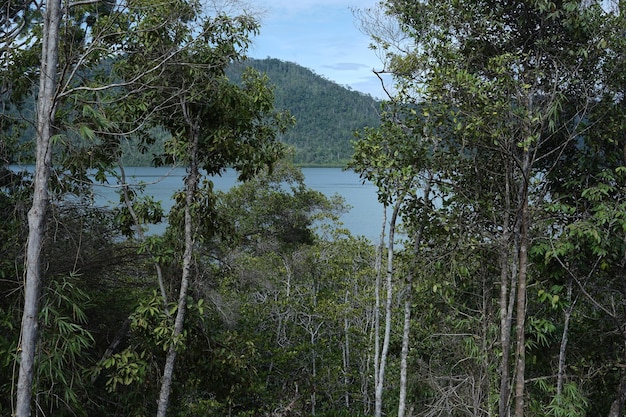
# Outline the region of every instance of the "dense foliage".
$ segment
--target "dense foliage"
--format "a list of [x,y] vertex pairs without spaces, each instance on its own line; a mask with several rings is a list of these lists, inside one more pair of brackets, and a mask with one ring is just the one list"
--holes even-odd
[[[418,364],[414,379],[401,381],[398,415],[407,414],[412,406],[425,415],[516,415],[624,415],[624,374],[618,369],[624,358],[623,340],[608,336],[620,334],[624,318],[614,310],[625,303],[622,291],[612,286],[614,277],[621,281],[624,255],[621,214],[624,162],[620,133],[624,127],[623,38],[614,34],[625,24],[619,5],[596,2],[403,1],[390,0],[383,6],[405,38],[384,38],[395,31],[380,31],[375,38],[397,82],[398,93],[388,105],[382,128],[362,131],[352,166],[379,186],[381,200],[398,211],[409,234],[410,249],[401,251],[397,269],[406,282],[405,291],[417,290],[404,308],[403,365]],[[597,340],[602,339],[611,354],[598,361]],[[597,326],[602,317],[609,326]]]
[[[294,163],[301,165],[318,166],[345,166],[353,151],[351,144],[355,131],[366,126],[377,126],[379,122],[379,102],[372,97],[339,85],[316,74],[310,70],[294,63],[269,58],[261,60],[255,59],[246,61],[242,66],[249,66],[268,75],[270,81],[275,87],[275,105],[277,109],[289,111],[296,118],[296,125],[279,137],[281,141],[295,148]],[[235,66],[232,70],[234,78],[241,69]]]
[[[126,2],[68,3],[56,40],[38,26],[47,10],[19,0],[2,9],[0,149],[0,415],[91,416],[349,416],[623,416],[626,409],[626,293],[624,284],[626,263],[625,42],[626,20],[618,3],[528,1],[388,0],[380,5],[393,27],[385,31],[380,20],[370,22],[373,38],[394,78],[396,95],[383,104],[378,118],[374,99],[333,84],[296,65],[271,59],[247,61],[244,53],[259,25],[251,15],[201,9],[198,2],[135,0]],[[336,221],[345,208],[340,196],[328,197],[306,187],[301,171],[283,157],[282,141],[293,145],[296,163],[343,164],[352,152],[346,145],[357,129],[350,167],[375,184],[388,215],[378,243],[353,236]],[[188,170],[169,213],[125,180],[123,156],[145,154],[156,164],[176,164]],[[41,289],[37,294],[32,382],[18,387],[24,357],[24,312],[28,310],[28,242],[41,224],[41,250],[37,251]],[[98,181],[119,189],[120,205],[103,209],[92,206],[91,183]],[[234,167],[244,182],[225,192],[214,191],[210,175]],[[50,68],[42,64],[39,53],[57,43],[59,61]],[[11,167],[25,157],[43,167],[45,176]],[[146,235],[147,226],[167,216],[168,227],[162,235]],[[23,412],[16,390],[31,392]],[[43,116],[34,107],[45,98],[50,106]],[[39,75],[55,87],[35,87]],[[44,130],[51,134],[42,154]],[[298,125],[288,131],[293,115]]]
[[[280,141],[294,148],[292,159],[295,164],[302,166],[323,166],[344,167],[350,158],[353,150],[351,143],[354,138],[354,132],[367,126],[375,126],[379,125],[379,102],[370,96],[350,89],[330,81],[295,63],[268,58],[263,60],[249,59],[244,62],[233,65],[227,71],[228,76],[235,81],[239,81],[245,68],[253,68],[267,76],[274,90],[274,105],[276,109],[287,111],[295,118],[295,125],[277,137]],[[154,133],[155,143],[143,153],[132,147],[124,146],[124,163],[128,166],[151,166],[154,155],[162,151],[168,133],[157,129]]]

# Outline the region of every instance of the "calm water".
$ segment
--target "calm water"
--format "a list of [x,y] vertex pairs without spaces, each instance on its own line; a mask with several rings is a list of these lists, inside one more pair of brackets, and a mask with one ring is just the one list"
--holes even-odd
[[[352,209],[339,219],[350,232],[356,235],[362,235],[374,242],[378,242],[383,218],[383,207],[377,200],[376,187],[370,183],[363,184],[356,172],[343,171],[339,168],[302,168],[306,185],[312,189],[319,191],[329,197],[335,194],[341,195]],[[172,205],[171,199],[173,192],[183,187],[183,179],[185,172],[183,168],[176,169],[140,167],[140,168],[126,168],[127,183],[145,183],[145,194],[150,195],[156,200],[161,202],[164,209],[168,212]],[[95,186],[96,204],[107,205],[117,201],[114,187]],[[235,171],[229,170],[221,177],[213,178],[215,189],[226,191],[237,183]],[[159,232],[163,229],[156,228],[153,232]]]

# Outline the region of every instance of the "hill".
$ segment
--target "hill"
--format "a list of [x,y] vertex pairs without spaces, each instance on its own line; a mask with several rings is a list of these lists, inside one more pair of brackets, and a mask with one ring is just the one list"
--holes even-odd
[[296,126],[280,137],[281,141],[295,148],[295,163],[300,165],[329,166],[344,166],[353,151],[351,142],[354,138],[354,132],[366,126],[376,126],[380,124],[378,114],[379,104],[377,100],[370,96],[334,83],[297,64],[270,58],[261,60],[253,59],[232,68],[228,76],[235,81],[245,66],[251,66],[261,72],[267,74],[275,88],[275,107],[280,110],[288,110],[297,120]]
[[[296,125],[278,138],[295,149],[294,164],[305,166],[328,166],[343,167],[354,152],[351,143],[354,138],[354,132],[366,126],[378,126],[380,122],[378,112],[381,103],[369,95],[358,92],[332,82],[300,65],[271,58],[260,60],[251,58],[243,63],[232,66],[226,75],[235,82],[239,82],[241,74],[245,67],[250,66],[267,75],[274,88],[275,96],[275,108],[279,110],[287,110],[296,118]],[[156,128],[153,133],[157,142],[144,153],[140,153],[127,144],[123,145],[123,161],[126,166],[148,166],[152,164],[153,154],[159,154],[168,135]]]

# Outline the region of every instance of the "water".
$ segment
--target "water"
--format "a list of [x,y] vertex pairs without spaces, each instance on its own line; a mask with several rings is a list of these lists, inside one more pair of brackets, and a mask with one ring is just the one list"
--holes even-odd
[[[344,226],[354,235],[362,235],[374,242],[378,242],[383,219],[383,206],[377,201],[376,187],[367,181],[364,185],[356,173],[338,168],[302,168],[305,179],[305,184],[312,189],[319,191],[329,197],[335,194],[339,194],[351,208],[348,212],[342,215],[340,219]],[[185,172],[184,168],[163,168],[138,167],[126,169],[127,182],[132,184],[145,183],[145,194],[153,197],[156,201],[160,201],[164,210],[168,212],[172,205],[172,193],[183,188],[183,179]],[[94,190],[96,197],[96,204],[103,205],[117,204],[118,198],[116,194],[115,180],[111,179],[109,186],[95,185]],[[221,191],[227,191],[237,183],[235,170],[229,170],[220,177],[213,178],[214,188]],[[150,230],[155,233],[160,233],[162,228],[158,227]]]

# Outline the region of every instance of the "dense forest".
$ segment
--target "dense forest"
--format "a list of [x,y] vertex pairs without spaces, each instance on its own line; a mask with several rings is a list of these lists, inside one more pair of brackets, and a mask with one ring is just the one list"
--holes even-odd
[[[274,60],[247,61],[247,47],[261,28],[256,17],[207,2],[13,0],[0,9],[0,162],[0,416],[320,416],[623,417],[626,413],[626,17],[623,3],[585,1],[391,0],[357,14],[394,81],[394,96],[372,108],[373,99],[331,84],[295,65]],[[336,219],[347,209],[340,196],[329,198],[307,187],[287,143],[297,118],[304,120],[298,140],[331,140],[330,134],[315,131],[322,111],[344,119],[328,122],[356,132],[348,167],[376,185],[386,214],[378,242],[351,235]],[[155,165],[183,167],[186,171],[169,212],[125,176],[125,158],[145,153]],[[104,208],[93,205],[93,184],[117,189],[120,203]],[[233,168],[242,182],[225,193],[214,189],[210,177]],[[344,161],[346,149],[335,148],[323,163]],[[148,235],[148,226],[167,221],[163,234]],[[310,159],[293,137],[297,157]],[[14,167],[23,160],[35,164],[22,172]],[[376,120],[369,123],[374,107],[381,108]]]
[[368,126],[378,126],[380,122],[380,103],[370,96],[334,83],[297,64],[268,58],[263,60],[253,59],[233,67],[232,79],[237,79],[236,74],[241,71],[241,67],[250,66],[267,75],[275,89],[275,99],[274,104],[277,109],[289,111],[296,119],[296,125],[279,136],[279,140],[295,148],[294,162],[299,165],[308,165],[345,166],[353,153],[354,132]]
[[[276,59],[250,59],[235,63],[227,68],[226,75],[234,82],[240,82],[242,73],[246,68],[251,67],[266,75],[274,91],[274,105],[276,109],[289,112],[295,118],[295,124],[277,137],[279,141],[293,148],[290,158],[297,166],[322,166],[345,167],[353,151],[354,132],[368,126],[378,126],[380,122],[380,103],[370,96],[337,84],[324,78],[297,64]],[[167,132],[158,129],[154,134],[156,142],[144,153],[131,146],[125,146],[123,161],[128,166],[149,166],[153,164],[153,155],[162,152],[164,142],[167,138]]]

